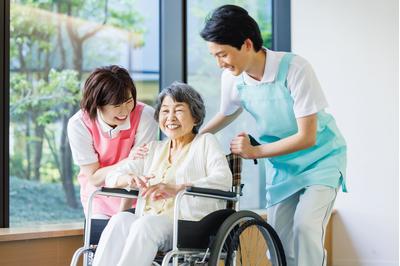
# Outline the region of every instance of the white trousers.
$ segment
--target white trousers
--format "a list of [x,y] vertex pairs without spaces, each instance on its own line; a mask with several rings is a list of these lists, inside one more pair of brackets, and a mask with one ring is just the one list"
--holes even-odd
[[325,230],[331,214],[333,205],[337,194],[337,189],[320,185],[313,185],[302,190],[283,201],[269,208],[267,214],[268,223],[276,230],[283,244],[288,266],[325,266],[327,261],[326,254],[324,247]]
[[134,214],[127,212],[120,212],[112,217],[102,234],[94,257],[93,266],[112,266],[110,265],[125,266],[131,265],[140,266],[150,266],[155,257],[158,250],[166,251],[172,248],[173,227],[173,223],[170,217],[150,215],[140,217]]

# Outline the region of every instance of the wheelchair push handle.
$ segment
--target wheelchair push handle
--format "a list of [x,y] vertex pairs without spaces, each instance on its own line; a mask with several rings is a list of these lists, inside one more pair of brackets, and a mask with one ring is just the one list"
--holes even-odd
[[[262,144],[258,142],[253,136],[249,135],[248,136],[250,140],[250,144],[253,146],[258,146]],[[257,159],[254,159],[254,164],[258,164],[258,163]]]

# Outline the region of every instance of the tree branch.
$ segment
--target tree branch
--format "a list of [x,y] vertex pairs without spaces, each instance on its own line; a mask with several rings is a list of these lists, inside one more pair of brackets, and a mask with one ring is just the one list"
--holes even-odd
[[[58,157],[57,151],[55,145],[56,144],[52,142],[50,137],[48,135],[46,131],[44,132],[44,136],[47,142],[50,149],[52,155],[54,159],[54,161],[59,172],[61,178],[61,166]],[[54,140],[54,135],[53,138]]]

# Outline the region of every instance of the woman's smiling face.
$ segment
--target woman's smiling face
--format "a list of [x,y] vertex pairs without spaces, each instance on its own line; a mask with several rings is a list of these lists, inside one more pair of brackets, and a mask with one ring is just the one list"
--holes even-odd
[[166,136],[173,140],[189,137],[193,135],[192,130],[196,123],[194,118],[192,115],[188,104],[184,102],[175,102],[170,96],[166,96],[163,100],[161,106],[159,116],[159,124],[160,128]]
[[128,118],[134,107],[134,101],[132,96],[131,95],[124,103],[117,105],[113,105],[109,104],[102,107],[101,108],[101,114],[104,121],[105,122],[112,127],[118,126],[123,124]]

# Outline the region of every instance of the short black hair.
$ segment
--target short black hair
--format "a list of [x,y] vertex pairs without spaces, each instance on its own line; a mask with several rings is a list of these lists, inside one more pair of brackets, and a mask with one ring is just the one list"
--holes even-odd
[[174,101],[179,102],[184,102],[188,104],[191,114],[195,121],[195,125],[192,130],[193,134],[197,134],[202,124],[203,124],[206,112],[204,102],[200,94],[193,88],[189,85],[179,82],[175,81],[168,87],[162,90],[159,95],[157,101],[154,116],[155,119],[158,123],[159,115],[162,103],[165,97],[167,96],[171,97]]
[[248,13],[245,9],[234,5],[223,5],[214,10],[206,19],[205,25],[200,34],[202,38],[206,41],[212,42],[224,45],[230,45],[240,50],[245,40],[248,38],[253,42],[254,51],[258,52],[262,47],[263,41],[259,27],[257,23]]

